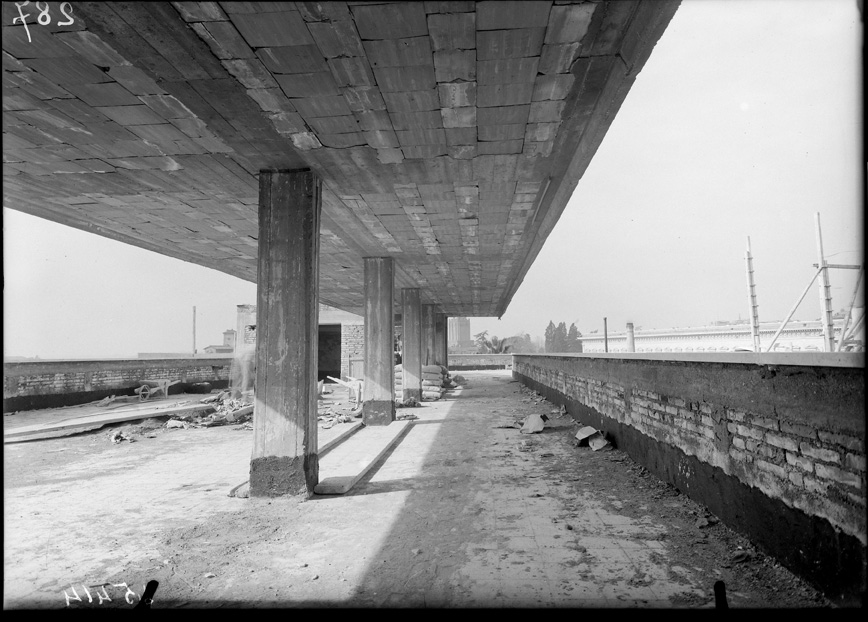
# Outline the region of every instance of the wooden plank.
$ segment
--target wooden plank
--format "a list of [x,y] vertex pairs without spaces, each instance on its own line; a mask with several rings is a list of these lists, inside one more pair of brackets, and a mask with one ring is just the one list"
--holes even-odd
[[145,408],[119,410],[108,413],[81,417],[56,423],[24,426],[4,431],[4,443],[19,442],[33,439],[52,433],[60,435],[84,428],[96,428],[113,423],[182,414],[190,414],[195,412],[214,408],[213,404],[202,404],[162,408],[155,404]]
[[498,141],[524,139],[527,125],[523,123],[518,124],[486,125],[480,125],[478,129],[478,141]]
[[64,32],[55,34],[56,38],[63,42],[89,62],[99,67],[106,67],[129,66],[130,62],[122,56],[93,32],[85,31],[77,31],[75,32]]
[[288,98],[317,98],[333,96],[339,96],[341,93],[330,71],[304,74],[278,74],[274,76]]
[[443,127],[447,128],[470,127],[475,127],[477,124],[477,108],[474,106],[454,108],[445,108],[441,109],[442,123]]
[[374,467],[377,462],[395,445],[409,428],[411,422],[402,419],[383,426],[368,426],[356,433],[346,441],[337,447],[319,461],[320,481],[313,490],[317,494],[343,494],[347,492]]
[[173,6],[176,8],[183,19],[188,22],[211,21],[228,20],[227,16],[222,10],[217,2],[172,2]]
[[460,82],[458,83],[444,83],[438,84],[439,103],[442,108],[453,108],[471,106],[477,105],[477,86],[475,82]]

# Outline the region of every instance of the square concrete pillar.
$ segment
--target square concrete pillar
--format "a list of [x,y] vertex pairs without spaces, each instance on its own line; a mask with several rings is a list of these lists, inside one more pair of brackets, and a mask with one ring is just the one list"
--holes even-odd
[[422,391],[422,347],[420,290],[416,288],[403,288],[402,293],[402,322],[403,344],[402,373],[402,397],[404,401],[413,398],[421,403]]
[[445,314],[439,313],[435,313],[434,318],[434,364],[447,366],[447,339],[446,318]]
[[422,306],[422,361],[423,365],[430,365],[435,364],[435,345],[436,341],[435,330],[435,305],[426,304]]
[[364,317],[365,353],[362,413],[365,425],[387,425],[396,419],[394,395],[393,259],[386,257],[364,258]]
[[259,188],[259,218],[255,397],[253,449],[250,468],[250,496],[273,496],[312,492],[318,481],[317,426],[318,302],[319,229],[321,205],[321,183],[310,170],[260,171]]

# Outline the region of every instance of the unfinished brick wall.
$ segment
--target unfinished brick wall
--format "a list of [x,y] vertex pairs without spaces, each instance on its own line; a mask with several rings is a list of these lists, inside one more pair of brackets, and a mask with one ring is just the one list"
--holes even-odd
[[341,324],[341,377],[343,378],[350,374],[350,359],[364,358],[364,324]]
[[39,404],[39,400],[29,399],[44,396],[77,396],[81,399],[73,398],[74,403],[84,403],[80,400],[97,394],[114,391],[122,391],[138,385],[141,380],[179,380],[183,383],[229,381],[231,358],[216,359],[178,359],[75,361],[4,363],[4,412],[26,409],[26,404]]
[[[751,535],[762,534],[763,528],[754,528],[750,508],[738,507],[733,490],[749,489],[812,519],[828,522],[832,532],[849,536],[858,550],[847,553],[862,560],[861,582],[864,590],[866,483],[864,381],[861,368],[794,366],[606,358],[515,355],[514,376],[567,406],[583,422],[605,430],[618,445],[689,495],[725,516],[729,510],[733,527]],[[715,482],[722,474],[741,484]],[[787,537],[782,537],[781,546],[786,547]],[[808,541],[815,536],[803,534]]]

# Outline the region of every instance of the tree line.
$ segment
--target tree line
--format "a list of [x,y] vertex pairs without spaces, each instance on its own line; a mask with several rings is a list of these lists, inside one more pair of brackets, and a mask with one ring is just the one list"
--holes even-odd
[[582,336],[573,322],[567,330],[565,322],[561,322],[556,326],[553,321],[550,321],[545,331],[545,353],[582,352],[582,344],[580,340]]

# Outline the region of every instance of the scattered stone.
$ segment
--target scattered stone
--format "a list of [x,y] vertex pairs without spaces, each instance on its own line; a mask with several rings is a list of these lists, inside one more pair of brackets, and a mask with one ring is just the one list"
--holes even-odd
[[187,428],[188,424],[186,422],[176,419],[170,419],[166,424],[166,428]]
[[542,432],[545,426],[544,420],[539,414],[531,414],[526,417],[520,429],[521,434],[529,434]]
[[741,550],[732,555],[730,562],[734,563],[738,563],[745,562],[750,560],[752,556],[747,550]]
[[299,568],[304,568],[308,567],[308,563],[305,563],[303,562],[298,565]]
[[311,576],[311,580],[316,580],[320,577],[319,576],[318,574],[314,574],[312,575]]
[[411,552],[414,556],[418,556],[421,552],[421,550],[417,548],[415,548],[411,550]]
[[573,530],[574,528],[571,524],[567,524],[565,525],[567,530]]
[[209,572],[204,575],[204,578],[214,578],[217,576],[213,573]]

